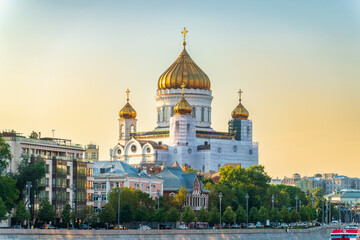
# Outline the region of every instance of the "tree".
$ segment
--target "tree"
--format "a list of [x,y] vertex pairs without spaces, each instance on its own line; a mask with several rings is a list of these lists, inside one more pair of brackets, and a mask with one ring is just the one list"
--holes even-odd
[[152,216],[152,221],[154,221],[158,223],[158,229],[159,227],[159,223],[166,221],[166,217],[165,210],[162,208],[160,208],[154,212]]
[[19,197],[19,191],[16,187],[16,180],[6,175],[1,176],[0,174],[0,197],[5,205],[7,209],[7,212],[10,212],[12,208],[16,207],[15,206],[15,202]]
[[263,223],[267,220],[269,219],[269,210],[263,206],[261,207],[260,208],[258,213],[259,219],[259,221]]
[[67,228],[69,228],[69,224],[71,220],[72,216],[71,210],[72,210],[71,206],[70,206],[69,202],[66,202],[65,206],[64,206],[61,214],[62,222],[63,222],[67,224]]
[[54,220],[55,216],[55,211],[53,207],[49,201],[47,200],[43,200],[40,204],[40,206],[38,216],[41,221],[45,222],[45,224],[49,223],[50,221]]
[[22,202],[20,202],[16,207],[16,211],[13,217],[16,221],[20,222],[20,226],[22,226],[23,221],[28,220],[30,218],[30,214],[28,212],[24,203]]
[[204,207],[203,205],[200,210],[197,213],[197,221],[202,222],[209,222],[210,220],[210,215],[209,211],[207,211]]
[[285,206],[283,206],[280,212],[280,216],[282,221],[288,223],[291,221],[290,212]]
[[106,203],[104,207],[101,211],[99,217],[100,217],[100,221],[106,224],[108,229],[108,224],[114,222],[116,217],[115,211],[114,210],[110,203]]
[[250,222],[256,223],[259,219],[258,209],[256,207],[252,207],[249,212],[249,218]]
[[175,196],[176,197],[169,197],[169,201],[171,206],[178,208],[182,208],[185,204],[187,201],[187,191],[183,188],[185,187],[181,187],[179,191]]
[[292,209],[290,217],[291,217],[291,221],[294,222],[299,222],[301,218],[300,215],[296,210],[297,209]]
[[149,219],[149,212],[147,208],[148,207],[142,206],[144,205],[139,205],[135,213],[135,217],[134,215],[135,221],[140,221],[138,222],[144,221],[148,221]]
[[125,203],[122,208],[121,211],[121,221],[127,223],[132,222],[133,220],[133,213],[131,209],[131,205],[127,203]]
[[4,202],[3,201],[1,197],[0,198],[0,221],[5,220],[7,219],[7,215],[6,217],[7,211],[7,207],[6,207]]
[[38,139],[39,137],[38,133],[34,132],[36,131],[31,131],[33,132],[29,135],[29,138],[34,139]]
[[219,223],[220,215],[219,211],[216,207],[212,207],[214,208],[211,208],[210,213],[210,223],[214,225],[214,224],[218,224]]
[[95,211],[94,207],[92,206],[86,206],[86,214],[85,219],[88,224],[88,228],[90,227],[90,223],[92,224],[98,219],[98,215]]
[[245,209],[240,205],[239,205],[237,210],[236,213],[236,222],[240,224],[241,223],[246,221],[247,219],[247,217]]
[[10,150],[10,146],[8,143],[7,144],[3,138],[1,132],[0,134],[0,174],[5,170],[8,164],[8,160],[9,162],[12,158],[11,152]]
[[236,221],[236,215],[232,209],[231,206],[228,206],[225,211],[222,217],[224,223],[227,223],[229,226],[229,230],[230,228],[230,224]]
[[304,222],[310,221],[310,209],[307,207],[301,207],[300,212],[301,221],[306,221]]
[[194,212],[189,205],[185,208],[185,210],[182,214],[182,221],[183,221],[187,224],[185,225],[190,225],[188,224],[195,221],[195,214]]
[[279,210],[276,208],[272,208],[270,212],[270,221],[273,222],[279,222],[281,217],[280,216]]
[[180,217],[180,213],[179,212],[176,208],[172,207],[171,207],[167,213],[166,216],[166,218],[168,222],[172,222],[173,223],[178,221]]

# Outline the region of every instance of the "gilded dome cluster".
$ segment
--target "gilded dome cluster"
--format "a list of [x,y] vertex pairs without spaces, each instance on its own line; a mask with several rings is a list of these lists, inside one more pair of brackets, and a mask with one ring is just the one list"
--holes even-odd
[[124,107],[120,110],[119,115],[120,119],[135,119],[137,114],[136,113],[135,109],[130,105],[129,100],[129,94],[130,92],[128,88],[126,92],[127,94],[127,102]]
[[239,103],[236,108],[232,111],[232,115],[231,113],[233,119],[239,119],[244,120],[248,119],[249,115],[249,113],[243,105],[242,106],[241,99],[241,95],[242,91],[240,89],[239,91]]
[[176,89],[180,88],[182,84],[185,84],[185,88],[190,89],[197,89],[210,90],[211,86],[210,79],[192,59],[185,49],[186,42],[185,41],[185,35],[187,32],[184,28],[183,34],[184,32],[184,43],[183,41],[184,49],[176,60],[160,77],[158,81],[158,89]]

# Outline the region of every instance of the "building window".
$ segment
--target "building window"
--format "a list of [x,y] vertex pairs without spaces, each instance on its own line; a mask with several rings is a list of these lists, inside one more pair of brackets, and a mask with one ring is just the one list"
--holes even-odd
[[201,109],[201,121],[204,122],[204,115],[205,113],[204,112],[205,110],[203,106]]
[[70,175],[70,166],[67,166],[67,175]]
[[100,173],[105,173],[105,168],[100,168]]
[[174,107],[171,107],[171,116],[174,116],[175,112],[174,111]]
[[190,134],[190,125],[191,124],[187,123],[187,134]]
[[98,201],[98,195],[95,195],[94,193],[93,197],[93,201]]
[[163,122],[166,122],[166,108],[164,107],[162,108],[163,116]]
[[102,201],[106,201],[106,195],[102,195]]
[[98,189],[98,183],[94,183],[94,185],[93,183],[94,189]]
[[158,117],[157,121],[159,124],[160,120],[160,109],[158,107],[157,112],[157,117]]
[[46,173],[49,173],[49,164],[46,164]]
[[48,188],[49,186],[49,178],[46,178],[46,183],[45,183]]
[[101,186],[102,189],[106,189],[106,183],[102,183]]
[[196,116],[196,108],[194,107],[192,107],[192,114],[191,112],[192,116],[193,117],[195,118]]

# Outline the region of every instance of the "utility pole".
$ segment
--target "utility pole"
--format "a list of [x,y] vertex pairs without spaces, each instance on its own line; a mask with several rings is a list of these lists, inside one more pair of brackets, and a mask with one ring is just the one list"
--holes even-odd
[[[27,180],[26,184],[28,199],[28,212],[30,217],[30,211],[31,203],[30,199],[31,195],[32,182],[28,181]],[[30,219],[28,219],[28,229],[30,229]]]
[[298,198],[299,200],[298,195],[295,196],[296,204],[296,211],[298,211]]
[[327,200],[326,202],[326,219],[325,223],[328,224],[328,205],[329,205]]
[[301,209],[301,198],[299,201],[299,209]]
[[247,219],[247,223],[246,227],[248,228],[248,202],[249,196],[247,192],[245,197],[246,199],[246,205]]
[[220,230],[221,228],[221,217],[222,213],[221,208],[221,201],[223,196],[221,192],[219,193],[220,205]]
[[157,190],[157,208],[159,211],[159,200],[160,194],[160,190]]

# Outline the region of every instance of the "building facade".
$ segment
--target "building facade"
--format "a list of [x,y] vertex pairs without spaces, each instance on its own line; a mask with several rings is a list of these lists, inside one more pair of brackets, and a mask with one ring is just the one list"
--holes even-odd
[[99,159],[99,146],[92,144],[88,144],[85,148],[84,158],[85,160],[94,161],[98,161]]

